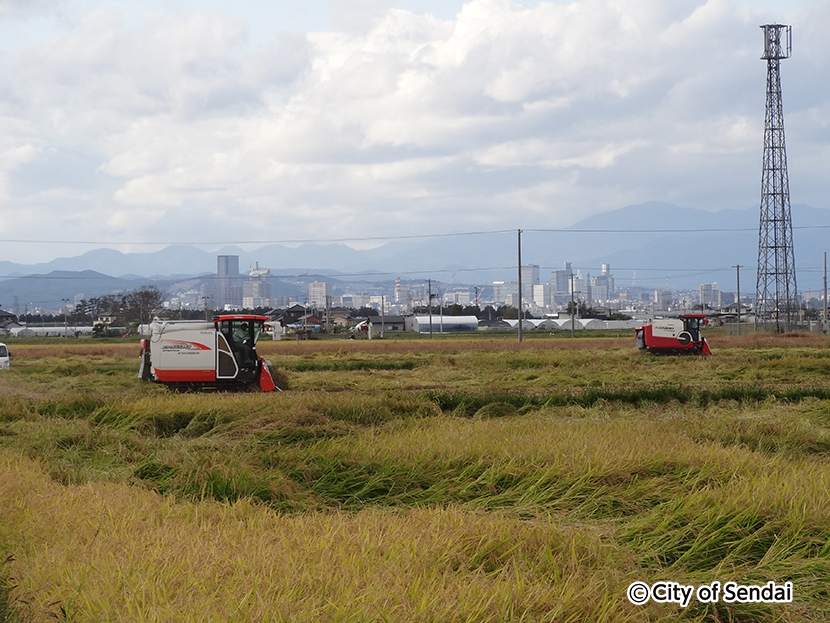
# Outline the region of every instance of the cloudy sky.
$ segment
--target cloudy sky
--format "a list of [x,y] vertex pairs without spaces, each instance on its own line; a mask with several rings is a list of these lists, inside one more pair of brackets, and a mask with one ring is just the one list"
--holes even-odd
[[709,211],[756,206],[759,201],[766,65],[762,60],[762,23],[793,24],[793,57],[781,64],[792,202],[826,209],[830,163],[829,0],[557,0],[553,2],[496,0],[181,0],[0,0],[0,261],[37,262],[102,246],[134,251],[159,248],[138,243],[194,242],[203,244],[255,240],[337,239],[486,230],[567,226],[587,216],[654,199]]

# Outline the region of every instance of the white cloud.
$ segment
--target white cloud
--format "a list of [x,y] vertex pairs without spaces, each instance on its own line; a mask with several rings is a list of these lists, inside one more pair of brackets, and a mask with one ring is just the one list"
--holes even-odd
[[329,3],[328,12],[334,29],[338,31],[361,33],[371,29],[382,17],[383,13],[389,9],[395,4],[395,0],[333,0]]
[[[275,23],[269,41],[252,43],[249,24],[223,12],[165,12],[127,18],[106,1],[53,35],[16,47],[0,59],[0,180],[6,198],[0,210],[4,230],[25,239],[30,223],[7,218],[24,207],[55,224],[54,238],[115,239],[127,230],[131,239],[190,239],[179,223],[199,218],[199,236],[244,238],[252,221],[274,223],[268,237],[285,238],[435,232],[437,218],[448,231],[480,222],[509,228],[568,224],[580,216],[646,200],[672,200],[687,205],[744,207],[757,201],[765,68],[758,24],[777,18],[769,9],[722,0],[581,0],[567,4],[540,2],[530,10],[508,0],[469,0],[451,21],[395,8],[392,0],[344,0],[330,5],[334,33],[283,33]],[[823,0],[791,13],[796,40],[793,58],[782,66],[789,137],[803,141],[802,153],[827,154],[827,42],[815,16],[830,16],[830,2]],[[823,169],[813,163],[802,177],[803,200],[823,207]],[[0,3],[1,16],[25,3]]]
[[23,17],[52,9],[61,4],[61,2],[51,2],[48,0],[0,0],[0,18],[17,17]]

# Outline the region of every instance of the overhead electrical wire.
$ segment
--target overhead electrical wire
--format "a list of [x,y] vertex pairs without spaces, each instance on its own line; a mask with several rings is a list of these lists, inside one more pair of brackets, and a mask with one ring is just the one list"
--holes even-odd
[[[416,275],[424,275],[450,273],[471,273],[489,271],[515,271],[517,266],[495,266],[491,267],[457,268],[426,268],[417,270],[399,271],[341,272],[334,274],[324,274],[313,270],[297,274],[284,274],[272,273],[271,278],[281,280],[301,279],[309,277],[323,277],[341,281],[345,279],[360,281],[371,278]],[[214,279],[215,273],[209,273],[183,278],[173,278],[163,275],[154,275],[137,278],[123,278],[101,273],[94,275],[68,274],[53,275],[48,274],[0,275],[0,283],[16,280],[47,281],[101,281],[122,280],[126,282],[148,281],[157,282],[179,282],[203,279]],[[644,280],[672,278],[674,273],[681,273],[685,276],[703,275],[731,271],[730,267],[714,268],[685,268],[623,268],[615,269],[617,281],[630,279],[619,274],[619,271],[650,272],[660,272],[659,276],[638,278]],[[601,270],[597,267],[583,267],[577,266],[573,269],[586,271]],[[560,270],[555,268],[539,267],[545,270]]]
[[[422,234],[328,238],[302,238],[292,239],[191,241],[175,240],[145,241],[81,240],[11,239],[13,238],[0,239],[0,243],[31,244],[129,245],[140,246],[169,245],[190,245],[195,246],[241,244],[298,244],[389,241],[400,240],[515,233],[517,229],[499,229],[478,231]],[[614,234],[670,233],[720,233],[757,232],[757,227],[751,228],[666,228],[644,229],[583,229],[561,228],[538,228],[522,229],[523,232],[573,234],[571,233]],[[793,230],[813,230],[830,229],[830,225],[809,225],[805,226],[793,226]]]
[[[477,231],[387,236],[266,240],[190,241],[128,241],[0,239],[0,243],[39,244],[132,245],[139,246],[178,245],[205,246],[236,244],[294,244],[368,242],[423,239],[515,233],[515,228]],[[720,233],[755,232],[758,228],[708,228],[604,229],[539,228],[521,230],[526,233],[601,234],[692,233]],[[370,271],[324,275],[333,279],[433,274],[456,272],[472,272],[506,270],[516,270],[516,265],[487,267],[438,269],[432,268],[404,271]],[[644,277],[638,276],[639,281],[663,280],[675,276],[667,273],[679,273],[692,276],[731,271],[731,267],[697,267],[658,268],[650,267],[615,267],[616,279],[620,281],[628,281],[634,278],[622,277],[619,271],[648,272],[660,272],[659,276]],[[105,279],[121,279],[116,277],[92,275],[40,275],[14,275],[0,276],[0,281],[19,279],[92,281]],[[272,275],[276,279],[296,279],[320,273],[311,270],[306,273],[295,275]],[[830,229],[830,225],[793,226],[796,230],[813,230]],[[798,272],[821,272],[818,268],[803,268]],[[578,270],[602,270],[598,267],[574,267]],[[558,267],[540,266],[544,270],[558,270]],[[203,278],[211,278],[213,273],[206,273]],[[170,279],[156,279],[154,280],[175,281]]]

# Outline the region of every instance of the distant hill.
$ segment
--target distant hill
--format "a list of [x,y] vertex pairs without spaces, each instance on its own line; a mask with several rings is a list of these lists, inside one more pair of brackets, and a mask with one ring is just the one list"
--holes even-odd
[[[743,264],[742,281],[750,292],[754,287],[757,248],[758,208],[706,212],[666,203],[650,202],[588,217],[570,227],[554,231],[524,231],[522,261],[540,265],[543,282],[549,279],[550,270],[561,268],[567,260],[584,274],[597,274],[602,263],[609,263],[619,285],[637,284],[649,288],[691,288],[702,282],[717,281],[723,290],[731,290],[734,278],[733,264]],[[144,279],[154,283],[180,281],[188,277],[215,273],[217,254],[239,255],[241,273],[257,264],[270,268],[273,275],[296,276],[313,273],[330,279],[392,281],[397,275],[405,279],[435,279],[443,283],[482,285],[497,280],[516,279],[516,233],[497,234],[465,235],[395,241],[370,250],[356,250],[343,244],[306,244],[293,248],[273,243],[250,252],[231,245],[213,253],[189,246],[170,246],[155,252],[126,254],[109,249],[99,249],[77,256],[34,265],[0,262],[0,276],[49,275],[57,271],[94,271],[105,276],[120,277],[111,286],[131,288]],[[822,256],[827,247],[827,229],[803,229],[830,226],[830,210],[798,205],[792,206],[798,283],[801,289],[819,287]],[[73,291],[92,292],[105,281],[80,281]],[[0,281],[0,303],[8,306],[9,282]],[[17,294],[21,302],[32,297],[21,292]],[[643,230],[687,230],[681,233]]]
[[155,281],[147,278],[129,279],[116,278],[93,270],[75,271],[56,270],[45,274],[35,274],[19,277],[0,279],[0,302],[7,311],[12,308],[13,300],[17,300],[21,314],[26,306],[38,306],[50,310],[61,309],[64,298],[69,299],[70,304],[74,303],[75,295],[81,293],[88,299],[106,294],[124,292],[137,289],[145,285],[155,285],[162,288],[171,283],[165,280]]

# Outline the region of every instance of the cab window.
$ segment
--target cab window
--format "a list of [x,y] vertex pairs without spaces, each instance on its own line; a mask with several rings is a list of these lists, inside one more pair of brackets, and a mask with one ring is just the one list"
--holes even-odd
[[256,365],[256,356],[255,347],[256,341],[262,329],[261,324],[251,320],[239,319],[225,320],[221,321],[220,331],[226,338],[237,362],[240,367],[251,367]]
[[700,334],[701,318],[685,318],[685,327],[687,331],[691,334],[694,341],[698,341],[700,338]]

